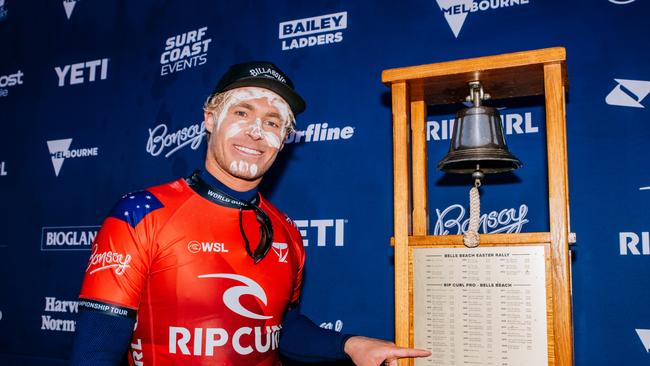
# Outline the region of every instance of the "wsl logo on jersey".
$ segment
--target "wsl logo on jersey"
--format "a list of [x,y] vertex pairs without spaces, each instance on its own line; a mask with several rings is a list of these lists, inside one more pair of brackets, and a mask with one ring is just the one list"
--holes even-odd
[[61,66],[59,66],[54,68],[58,79],[58,86],[63,87],[69,85],[76,85],[88,82],[94,82],[98,80],[106,80],[108,77],[108,70],[109,58],[98,59]]
[[164,154],[164,158],[169,158],[173,154],[185,146],[189,146],[193,150],[197,150],[203,141],[203,137],[207,134],[204,123],[200,122],[171,132],[170,129],[165,123],[159,124],[153,128],[149,128],[149,137],[146,146],[146,152],[153,156],[157,156]]
[[61,226],[57,227],[42,227],[41,244],[41,251],[55,251],[86,250],[90,250],[94,240],[100,227],[98,226]]
[[[539,133],[539,123],[534,120],[533,117],[532,112],[526,112],[524,113],[509,113],[501,115],[502,119],[503,130],[506,135],[519,134],[535,134]],[[426,122],[426,131],[427,141],[442,141],[451,139],[453,129],[455,122],[455,118],[447,118],[449,119],[431,120]]]
[[457,38],[469,13],[474,12],[505,8],[528,4],[530,0],[445,0],[436,0],[436,1],[455,37]]
[[621,79],[614,79],[617,83],[617,84],[606,97],[606,103],[609,105],[639,108],[645,108],[642,102],[650,92],[650,81]]
[[326,122],[322,123],[314,123],[307,125],[305,129],[301,130],[297,130],[288,135],[285,140],[285,144],[298,143],[320,142],[338,140],[346,140],[352,138],[355,131],[353,126],[342,126],[344,127],[332,126]]
[[307,18],[292,20],[279,23],[279,37],[283,51],[308,47],[339,43],[343,41],[343,30],[347,28],[347,12],[340,12]]
[[208,27],[205,26],[200,28],[169,37],[165,42],[165,47],[160,59],[161,68],[160,75],[162,76],[203,65],[207,62],[208,48],[212,38],[206,38],[206,34]]
[[50,153],[55,175],[58,176],[66,159],[74,159],[79,158],[94,157],[98,156],[98,147],[82,148],[70,149],[72,142],[72,137],[67,139],[53,140],[47,141],[47,145]]
[[22,77],[24,76],[23,72],[19,69],[16,73],[5,75],[0,76],[0,97],[8,96],[9,92],[9,87],[13,87],[18,85],[22,85],[23,83]]
[[318,219],[314,220],[293,220],[303,239],[303,246],[307,247],[310,246],[324,247],[329,246],[340,247],[344,246],[345,232],[345,227],[348,222],[346,219]]

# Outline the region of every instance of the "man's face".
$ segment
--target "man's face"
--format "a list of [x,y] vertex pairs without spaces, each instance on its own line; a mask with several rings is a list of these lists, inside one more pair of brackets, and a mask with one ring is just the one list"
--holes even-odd
[[259,180],[271,166],[280,150],[282,149],[285,136],[285,127],[287,123],[289,106],[280,96],[266,89],[254,87],[245,87],[232,90],[222,104],[222,108],[206,113],[205,118],[206,128],[210,133],[206,163],[211,165],[229,178],[235,178],[251,181]]

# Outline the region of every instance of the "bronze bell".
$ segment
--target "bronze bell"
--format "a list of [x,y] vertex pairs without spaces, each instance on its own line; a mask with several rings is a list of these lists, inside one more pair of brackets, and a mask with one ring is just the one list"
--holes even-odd
[[466,99],[472,102],[474,106],[462,110],[457,113],[453,129],[450,148],[448,154],[438,164],[438,169],[450,173],[472,173],[478,171],[485,173],[495,173],[511,171],[518,168],[522,165],[520,160],[510,153],[506,144],[503,132],[501,118],[497,109],[481,105],[483,100],[489,99],[489,95],[485,93],[479,81],[473,81],[469,83],[470,89],[470,95]]

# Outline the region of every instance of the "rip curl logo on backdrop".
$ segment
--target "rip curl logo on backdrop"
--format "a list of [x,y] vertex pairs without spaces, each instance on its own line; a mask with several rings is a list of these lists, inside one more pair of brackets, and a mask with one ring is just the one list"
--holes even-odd
[[257,320],[271,319],[273,317],[255,313],[245,308],[240,301],[241,296],[248,295],[252,295],[265,305],[267,305],[267,297],[264,290],[256,281],[244,276],[235,274],[219,273],[209,274],[199,275],[198,278],[224,278],[237,281],[243,284],[243,286],[234,286],[225,291],[222,298],[225,305],[233,312],[241,316]]
[[[501,114],[501,117],[504,135],[535,134],[539,133],[539,122],[534,120],[533,117],[532,112],[526,112],[522,113],[509,113]],[[455,118],[447,118],[449,119],[429,120],[426,123],[426,133],[427,141],[441,141],[450,140],[455,122]]]
[[436,0],[436,1],[455,37],[457,38],[463,26],[468,14],[480,11],[493,10],[529,4],[529,0],[451,0]]
[[146,152],[153,156],[158,156],[164,153],[164,157],[168,158],[183,147],[188,146],[193,150],[198,150],[204,138],[207,134],[203,120],[202,122],[181,128],[175,131],[170,131],[170,129],[166,124],[162,123],[153,128],[148,129],[149,135],[146,146]]
[[617,83],[617,84],[606,97],[605,100],[608,105],[621,106],[626,107],[645,108],[645,106],[641,103],[650,92],[650,81],[622,79],[614,79]]
[[94,157],[98,156],[98,147],[85,148],[69,149],[73,139],[68,137],[68,139],[52,140],[47,141],[47,144],[56,176],[58,177],[65,159],[71,158],[90,157]]
[[188,31],[168,38],[166,39],[164,50],[160,57],[160,62],[161,66],[160,75],[162,76],[182,71],[206,64],[207,60],[209,45],[211,42],[211,38],[206,38],[208,27],[204,26],[197,29]]
[[343,34],[342,30],[347,29],[347,12],[340,12],[312,17],[286,21],[279,23],[279,35],[278,39],[281,40],[281,51],[339,43],[343,41]]

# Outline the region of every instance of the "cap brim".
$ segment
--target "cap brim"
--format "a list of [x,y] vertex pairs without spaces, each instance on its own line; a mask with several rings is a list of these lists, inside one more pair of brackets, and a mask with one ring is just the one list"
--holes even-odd
[[251,86],[264,88],[272,91],[281,96],[289,105],[294,115],[297,115],[305,110],[306,106],[305,101],[293,90],[283,83],[271,78],[266,79],[251,77],[253,78],[247,78],[241,79],[227,86],[223,91],[230,90],[235,88]]

